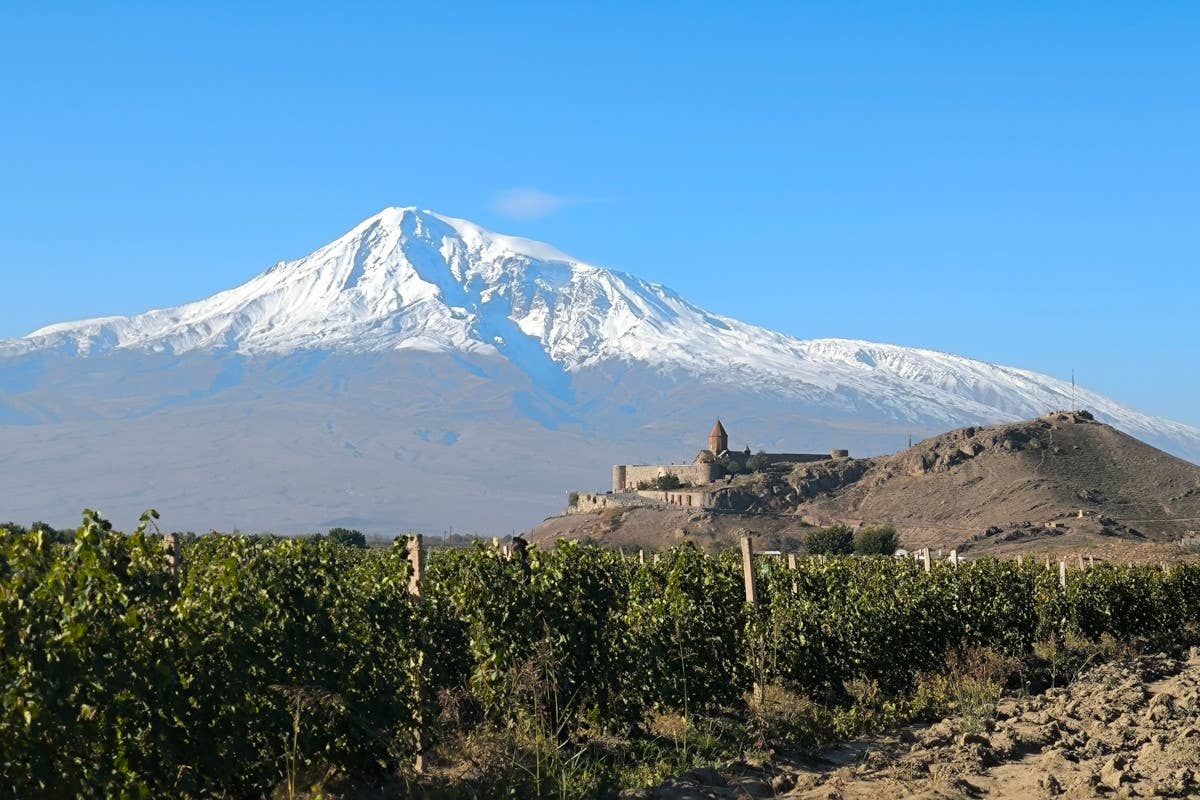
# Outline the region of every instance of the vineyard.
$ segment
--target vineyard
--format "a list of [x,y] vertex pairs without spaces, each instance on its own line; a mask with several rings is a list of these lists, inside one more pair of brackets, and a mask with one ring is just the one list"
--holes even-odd
[[939,668],[951,653],[981,648],[1021,658],[1040,643],[1076,637],[1175,645],[1200,611],[1200,566],[1097,566],[1060,575],[1037,564],[982,560],[959,565],[935,564],[929,574],[912,561],[878,557],[786,560],[761,556],[754,561],[757,604],[747,603],[739,554],[708,556],[685,544],[642,563],[605,548],[568,543],[517,561],[488,546],[431,553],[416,597],[407,540],[369,551],[324,541],[205,536],[184,544],[174,563],[146,524],[125,536],[90,512],[69,545],[36,533],[0,532],[0,789],[12,798],[79,796],[262,796],[325,775],[349,775],[368,782],[398,775],[413,781],[418,754],[474,730],[502,730],[531,719],[554,750],[607,730],[636,739],[650,714],[670,712],[693,718],[745,703],[758,687],[774,686],[837,703],[848,681],[867,682],[889,697],[905,697],[922,675]]

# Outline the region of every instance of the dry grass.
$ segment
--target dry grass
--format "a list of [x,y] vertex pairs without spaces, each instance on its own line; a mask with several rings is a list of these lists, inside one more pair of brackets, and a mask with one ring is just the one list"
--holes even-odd
[[977,732],[985,727],[988,720],[994,719],[996,706],[1007,686],[1020,669],[1019,660],[985,648],[972,648],[950,653],[944,669],[936,673],[921,675],[911,704],[914,717],[933,720],[953,715],[961,715],[968,731]]

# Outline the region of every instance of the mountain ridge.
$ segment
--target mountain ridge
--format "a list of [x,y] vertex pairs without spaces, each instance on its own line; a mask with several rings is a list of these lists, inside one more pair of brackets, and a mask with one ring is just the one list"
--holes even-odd
[[177,354],[199,351],[281,355],[305,350],[367,352],[405,349],[499,355],[563,395],[564,375],[607,361],[634,361],[665,372],[679,371],[713,381],[745,384],[852,413],[858,403],[900,420],[930,416],[944,423],[1027,418],[1076,402],[1132,433],[1186,442],[1175,451],[1200,459],[1200,429],[1136,412],[1095,393],[1028,370],[994,364],[934,350],[847,339],[798,339],[703,310],[664,286],[587,264],[541,242],[490,232],[468,221],[407,207],[392,207],[379,212],[305,258],[277,263],[245,283],[204,300],[127,317],[109,317],[46,326],[20,339],[0,342],[0,357],[50,349],[90,356],[125,348]]
[[[1071,404],[1072,386],[1052,377],[932,350],[845,339],[798,339],[703,310],[666,287],[580,261],[548,245],[491,232],[464,220],[409,208],[389,208],[305,257],[276,264],[242,284],[200,301],[128,316],[49,325],[24,337],[0,341],[0,429],[9,445],[31,450],[21,475],[11,463],[5,471],[13,517],[34,502],[90,505],[101,500],[35,486],[83,470],[68,445],[92,441],[95,430],[136,443],[166,436],[179,448],[212,448],[210,440],[232,441],[233,414],[287,421],[255,433],[256,448],[287,450],[291,437],[307,437],[306,457],[341,464],[346,476],[384,472],[417,487],[470,475],[471,491],[485,498],[503,531],[558,511],[562,490],[605,484],[610,463],[692,456],[691,432],[722,416],[737,441],[778,449],[823,451],[848,446],[864,456],[894,451],[908,434],[920,437],[956,427],[1028,419]],[[287,508],[241,495],[254,489],[282,498],[281,483],[343,508],[315,520],[344,519],[358,513],[342,495],[326,495],[315,463],[264,461],[281,474],[244,476],[221,503],[252,503],[265,526],[293,518]],[[1074,400],[1106,422],[1184,458],[1200,462],[1200,429],[1143,414],[1081,387]],[[403,517],[406,492],[392,497],[355,497],[381,530]],[[120,507],[157,504],[149,487],[112,486]],[[553,470],[513,464],[511,431],[522,432],[521,458],[547,458]],[[184,480],[164,454],[147,476]],[[520,494],[496,487],[516,469],[528,471]],[[466,513],[446,495],[446,516]],[[313,504],[295,524],[322,512]],[[486,405],[466,395],[486,389]],[[203,495],[187,505],[200,515]],[[172,498],[187,495],[167,480]]]

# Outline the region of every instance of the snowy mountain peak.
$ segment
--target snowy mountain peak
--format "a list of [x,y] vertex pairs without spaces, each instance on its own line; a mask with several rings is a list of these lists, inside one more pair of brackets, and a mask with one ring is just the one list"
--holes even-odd
[[[575,403],[573,383],[588,371],[638,366],[652,375],[778,398],[827,418],[885,420],[888,424],[946,426],[1029,418],[1071,405],[1071,386],[1051,377],[938,352],[856,341],[829,339],[802,341],[702,310],[665,288],[626,274],[589,265],[541,242],[494,233],[468,221],[410,207],[385,209],[298,261],[281,262],[242,285],[197,302],[129,317],[109,317],[46,327],[21,339],[0,342],[0,359],[43,353],[90,357],[112,352],[197,353],[279,356],[301,351],[360,354],[417,350],[502,358],[527,376],[534,387],[561,402]],[[1081,389],[1075,401],[1125,431],[1195,458],[1200,455],[1200,430],[1147,416]]]
[[408,207],[385,209],[301,260],[279,263],[243,285],[198,302],[126,318],[113,317],[56,325],[38,330],[21,340],[21,348],[70,347],[85,355],[121,348],[179,353],[197,350],[282,353],[315,348],[358,352],[409,349],[468,351],[526,349],[535,344],[551,359],[569,370],[597,356],[648,355],[658,344],[636,335],[681,328],[681,323],[709,324],[714,319],[664,288],[583,263],[548,245],[527,239],[493,233],[468,221]]

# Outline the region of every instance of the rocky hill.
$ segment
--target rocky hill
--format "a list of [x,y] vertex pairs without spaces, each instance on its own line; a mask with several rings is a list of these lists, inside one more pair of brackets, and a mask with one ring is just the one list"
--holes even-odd
[[960,429],[922,442],[901,453],[876,460],[860,478],[829,494],[798,504],[797,512],[810,522],[886,520],[895,524],[908,544],[979,549],[1069,537],[1108,537],[1169,543],[1200,529],[1200,467],[1176,458],[1093,419],[1087,412],[1059,413],[1016,424]]
[[1095,420],[1089,412],[1062,412],[1019,423],[960,429],[925,440],[897,454],[874,459],[846,459],[770,469],[711,487],[716,497],[717,511],[698,512],[669,509],[625,511],[631,528],[622,532],[621,519],[552,519],[534,531],[535,538],[564,534],[608,541],[667,545],[680,538],[694,538],[710,546],[728,546],[739,528],[763,532],[766,543],[786,547],[803,536],[804,525],[891,523],[900,531],[903,545],[973,553],[1064,552],[1085,551],[1104,558],[1165,558],[1184,553],[1178,543],[1200,533],[1200,467],[1168,454]]

